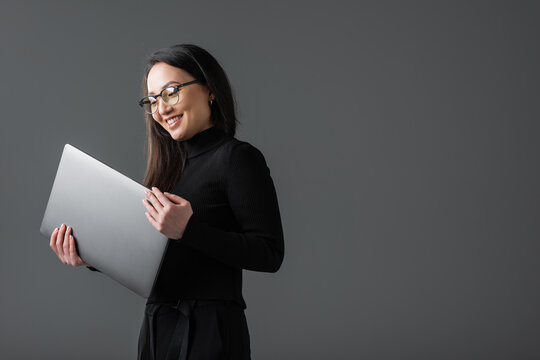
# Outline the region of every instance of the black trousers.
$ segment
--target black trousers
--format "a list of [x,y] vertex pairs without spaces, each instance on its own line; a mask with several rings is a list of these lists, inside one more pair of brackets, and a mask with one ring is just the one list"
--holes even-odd
[[234,302],[218,300],[185,300],[174,304],[160,303],[146,305],[144,316],[140,331],[138,345],[138,360],[164,360],[181,359],[190,360],[201,359],[214,360],[237,359],[241,360],[250,359],[250,344],[249,333],[243,307]]

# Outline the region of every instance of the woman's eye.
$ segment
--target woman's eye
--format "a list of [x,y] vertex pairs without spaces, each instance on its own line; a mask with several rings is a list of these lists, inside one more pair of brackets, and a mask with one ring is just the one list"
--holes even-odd
[[147,98],[142,102],[145,104],[154,104],[156,101],[156,99],[154,98]]

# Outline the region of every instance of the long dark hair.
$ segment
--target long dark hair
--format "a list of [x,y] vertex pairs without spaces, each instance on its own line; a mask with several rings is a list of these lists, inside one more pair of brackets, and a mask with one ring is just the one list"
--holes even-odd
[[[237,123],[240,123],[236,116],[236,104],[228,78],[224,70],[213,56],[201,47],[191,44],[180,44],[157,50],[148,57],[142,84],[143,97],[148,95],[147,84],[148,73],[154,64],[161,62],[180,68],[187,72],[204,85],[214,94],[215,98],[211,107],[211,123],[231,136],[235,135]],[[161,191],[170,191],[178,180],[184,168],[186,157],[186,153],[182,142],[174,140],[167,131],[153,119],[152,115],[145,114],[147,141],[147,166],[144,178],[143,185],[149,188],[156,185]]]

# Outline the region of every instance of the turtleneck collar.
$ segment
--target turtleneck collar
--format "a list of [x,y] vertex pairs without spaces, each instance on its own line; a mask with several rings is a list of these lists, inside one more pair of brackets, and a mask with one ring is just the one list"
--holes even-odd
[[227,134],[222,130],[213,125],[213,126],[200,132],[196,134],[191,138],[183,142],[185,151],[187,152],[187,158],[189,159],[205,152],[209,150],[226,138]]

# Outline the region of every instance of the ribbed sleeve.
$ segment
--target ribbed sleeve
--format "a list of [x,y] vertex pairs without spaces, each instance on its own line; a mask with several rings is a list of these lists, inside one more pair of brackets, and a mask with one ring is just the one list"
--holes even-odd
[[190,218],[180,242],[198,250],[219,261],[232,267],[256,271],[269,272],[276,272],[281,266],[284,255],[284,243],[281,219],[275,187],[263,154],[257,148],[246,142],[239,142],[231,148],[231,152],[228,157],[228,163],[224,168],[223,180],[229,204],[241,231],[237,232],[226,231],[209,225],[199,220],[195,213]]

